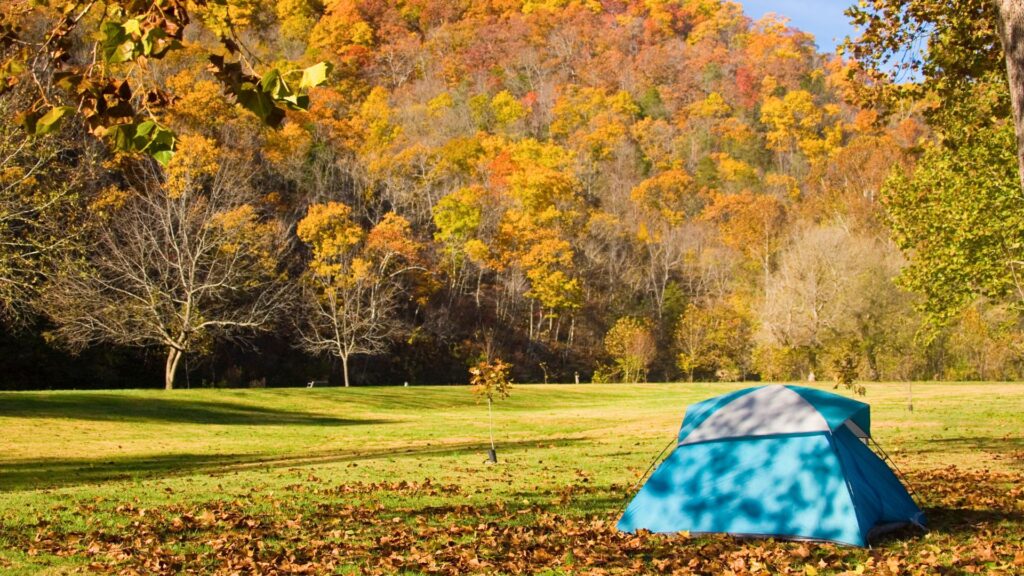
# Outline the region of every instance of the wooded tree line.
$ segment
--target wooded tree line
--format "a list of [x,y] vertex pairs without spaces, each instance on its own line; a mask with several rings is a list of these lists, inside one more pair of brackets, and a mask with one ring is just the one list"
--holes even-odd
[[[295,385],[330,374],[335,383],[449,383],[467,380],[467,368],[483,358],[504,358],[518,381],[828,378],[834,366],[855,366],[862,379],[1016,379],[1024,370],[1019,251],[1024,250],[1023,209],[1009,84],[993,4],[980,1],[971,18],[920,0],[850,10],[867,32],[844,56],[818,54],[812,37],[773,17],[751,22],[737,4],[717,0],[4,2],[4,92],[0,95],[0,365],[8,366],[6,387],[138,384],[141,369],[163,369],[164,385]],[[881,13],[917,6],[923,30],[952,30],[976,44],[944,42],[950,53],[928,51],[911,85],[886,63],[902,44]],[[42,382],[25,373],[37,369],[59,381]],[[68,362],[76,372],[57,372],[49,364]],[[928,29],[941,16],[954,25]]]

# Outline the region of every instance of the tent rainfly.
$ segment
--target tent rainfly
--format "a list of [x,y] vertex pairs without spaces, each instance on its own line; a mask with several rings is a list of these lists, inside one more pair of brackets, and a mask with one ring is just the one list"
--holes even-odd
[[678,444],[631,501],[617,526],[626,533],[644,529],[654,532],[728,533],[737,535],[825,541],[865,547],[872,535],[904,524],[924,525],[923,514],[891,469],[865,444],[870,435],[870,406],[839,395],[805,387],[772,385],[741,390],[689,406],[678,436]]

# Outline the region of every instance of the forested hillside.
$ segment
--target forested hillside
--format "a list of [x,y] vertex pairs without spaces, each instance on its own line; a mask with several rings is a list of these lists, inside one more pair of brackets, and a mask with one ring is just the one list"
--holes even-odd
[[[941,136],[928,127],[928,103],[897,102],[881,114],[856,97],[865,78],[848,60],[817,52],[813,38],[778,19],[750,20],[739,4],[717,0],[407,0],[231,0],[194,3],[179,46],[151,58],[130,51],[156,37],[118,10],[5,3],[6,29],[37,43],[68,13],[82,21],[63,41],[61,58],[87,66],[100,60],[125,82],[97,97],[107,121],[122,100],[148,122],[98,130],[52,70],[32,74],[33,59],[10,75],[0,106],[0,301],[4,315],[0,349],[0,386],[295,385],[329,376],[334,384],[464,383],[469,365],[486,356],[506,359],[518,381],[708,380],[829,378],[840,368],[866,379],[1015,379],[1022,369],[1018,315],[996,289],[960,298],[939,321],[929,306],[937,298],[911,270],[898,246],[910,221],[929,226],[907,199],[932,197],[916,164]],[[1016,178],[1012,128],[999,122],[974,158],[1004,177]],[[275,77],[274,101],[254,100],[224,85],[272,70],[303,71],[301,96]],[[28,119],[36,136],[21,128],[41,90],[51,102]],[[235,69],[223,63],[225,38],[238,48]],[[927,178],[951,180],[931,158]],[[941,218],[972,217],[956,208]]]

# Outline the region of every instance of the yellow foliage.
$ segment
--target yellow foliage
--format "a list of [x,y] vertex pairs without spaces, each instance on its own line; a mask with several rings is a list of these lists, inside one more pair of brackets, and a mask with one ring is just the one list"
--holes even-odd
[[273,271],[279,263],[277,254],[270,239],[274,237],[277,224],[270,221],[262,222],[255,208],[249,203],[216,215],[210,220],[210,227],[219,231],[223,235],[218,249],[227,254],[257,261],[263,269],[269,272]]
[[554,170],[564,170],[571,164],[571,157],[566,149],[556,144],[548,142],[543,143],[533,138],[529,138],[515,142],[511,146],[511,152],[513,160],[525,169],[529,166],[534,164]]
[[819,107],[810,93],[804,90],[796,90],[788,93],[783,97],[770,97],[765,99],[761,111],[761,120],[769,129],[766,138],[768,148],[780,152],[786,152],[798,149],[813,162],[828,156],[841,144],[843,135],[841,125],[826,126],[826,119],[838,113],[838,108]]
[[168,90],[176,96],[169,109],[170,116],[175,124],[182,124],[195,129],[206,128],[235,116],[235,109],[224,99],[222,87],[217,81],[199,77],[193,70],[184,70],[167,79]]
[[315,204],[310,206],[305,217],[297,224],[296,235],[313,250],[313,257],[309,267],[317,274],[329,278],[341,276],[344,261],[351,256],[352,249],[363,241],[364,231],[351,218],[351,210],[347,205],[336,202],[330,202],[326,204]]
[[717,122],[712,131],[719,137],[737,144],[741,144],[749,142],[757,137],[755,132],[749,125],[739,118],[733,117],[729,117]]
[[527,296],[536,299],[543,307],[553,310],[575,309],[579,307],[582,294],[578,280],[570,276],[573,263],[573,251],[570,243],[560,238],[545,238],[533,244],[522,258],[521,264],[526,270],[526,275],[531,284]]
[[694,45],[720,35],[722,31],[742,28],[746,18],[739,3],[731,2],[723,2],[719,0],[696,0],[690,3],[694,5],[697,11],[707,16],[697,23],[687,38],[687,44]]
[[432,116],[437,117],[452,108],[454,104],[451,94],[447,92],[444,92],[427,102],[427,110]]
[[0,173],[0,185],[11,185],[24,177],[25,173],[25,169],[20,166],[6,166]]
[[359,109],[358,115],[352,120],[353,127],[360,131],[363,138],[363,148],[365,152],[378,152],[390,145],[401,134],[401,128],[392,122],[393,111],[389,103],[389,95],[386,89],[382,87],[375,87],[369,94]]
[[217,173],[221,157],[221,153],[214,141],[203,136],[186,134],[178,136],[177,143],[177,152],[167,165],[165,187],[169,196],[173,198],[179,197],[202,180]]
[[664,119],[645,118],[634,124],[631,129],[631,134],[644,154],[656,170],[663,171],[678,167],[678,160],[675,156],[675,140],[677,136],[676,130]]
[[124,206],[127,201],[131,196],[131,192],[122,189],[113,185],[105,188],[99,192],[89,206],[89,212],[103,218],[108,218]]
[[275,9],[282,36],[291,40],[304,42],[316,22],[316,13],[308,0],[276,0]]
[[479,266],[486,266],[493,267],[491,261],[492,257],[490,249],[487,244],[480,240],[476,239],[469,239],[464,246],[464,251],[467,257],[475,264]]
[[726,153],[712,154],[712,158],[717,163],[719,177],[728,182],[748,182],[756,180],[758,176],[757,171],[747,163],[732,157]]
[[616,118],[601,114],[592,124],[592,130],[572,139],[576,147],[585,150],[593,160],[606,160],[611,156],[617,144],[621,143],[628,133],[628,128]]
[[703,118],[723,118],[728,116],[731,112],[731,108],[720,94],[716,92],[711,92],[705,99],[694,103],[689,108],[690,115]]
[[610,94],[603,89],[590,87],[569,87],[556,101],[553,111],[554,118],[550,126],[551,133],[558,136],[567,136],[589,124],[594,118],[601,114],[613,114],[630,119],[635,118],[640,112],[639,106],[635,103],[628,92],[622,91]]
[[756,194],[747,190],[737,194],[714,194],[711,203],[702,214],[702,218],[715,223],[718,227],[721,239],[724,244],[762,262],[778,247],[786,217],[785,205],[773,194]]
[[357,45],[368,46],[372,45],[374,37],[373,30],[367,22],[363,21],[358,21],[352,25],[350,32],[350,39],[352,43]]
[[527,112],[525,107],[508,91],[504,90],[495,95],[491,101],[491,107],[496,121],[499,127],[504,128],[519,121],[525,117]]
[[325,5],[323,14],[309,33],[308,44],[313,53],[325,56],[333,55],[337,59],[345,61],[365,50],[373,41],[373,31],[360,12],[357,0],[329,0]]
[[538,214],[558,203],[569,200],[573,197],[574,189],[574,182],[569,175],[561,171],[541,166],[537,166],[532,169],[518,171],[510,177],[511,190],[512,194],[522,205],[527,210]]
[[208,29],[218,36],[230,37],[233,30],[244,28],[257,24],[260,14],[266,8],[257,0],[222,0],[217,2],[189,3],[189,10],[200,18]]
[[597,14],[603,12],[603,7],[600,0],[526,0],[523,4],[522,9],[522,13],[528,15],[540,11],[547,11],[551,12],[565,9],[570,6],[581,6]]
[[631,191],[631,200],[645,214],[657,216],[671,225],[681,224],[687,217],[697,209],[702,200],[696,196],[696,190],[692,177],[682,169],[675,169],[663,172],[642,182]]
[[613,358],[625,381],[634,382],[646,379],[647,368],[655,358],[657,353],[657,346],[649,320],[630,317],[623,317],[618,320],[607,333],[604,341],[606,352]]
[[313,141],[311,134],[296,123],[288,122],[281,130],[270,131],[267,135],[263,152],[265,157],[274,165],[279,166],[286,164],[288,160],[303,157],[308,153]]
[[353,282],[360,282],[369,279],[373,273],[373,267],[371,262],[365,258],[355,257],[352,261],[349,270],[348,278],[344,279]]

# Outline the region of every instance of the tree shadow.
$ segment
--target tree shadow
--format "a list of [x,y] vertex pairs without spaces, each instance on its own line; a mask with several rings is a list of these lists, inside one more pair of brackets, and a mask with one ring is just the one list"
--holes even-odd
[[[0,492],[12,492],[28,490],[52,489],[116,481],[135,481],[205,474],[215,476],[249,470],[290,468],[314,465],[365,461],[384,458],[439,457],[455,457],[475,453],[480,454],[482,464],[490,445],[485,441],[370,450],[341,450],[278,456],[268,456],[264,454],[175,454],[130,456],[94,459],[80,458],[48,458],[0,461]],[[578,438],[555,438],[549,439],[501,443],[499,449],[509,451],[552,446],[566,446],[582,441]]]
[[926,529],[911,525],[901,526],[872,538],[870,542],[874,546],[882,546],[907,542],[919,539],[927,532],[946,534],[958,538],[978,536],[982,533],[983,527],[1007,523],[1024,527],[1024,513],[1012,511],[968,509],[962,508],[928,507],[923,509],[927,523]]
[[1019,464],[1024,464],[1024,437],[1008,435],[1004,437],[981,436],[975,437],[959,437],[930,439],[926,445],[914,451],[921,453],[938,453],[947,454],[952,450],[961,450],[967,452],[976,452],[980,451],[1008,455]]
[[17,418],[37,418],[127,422],[157,422],[182,424],[339,426],[377,424],[390,422],[385,420],[359,419],[345,419],[315,413],[281,410],[226,401],[204,401],[169,398],[139,397],[114,394],[74,393],[53,393],[25,394],[19,393],[0,396],[0,417]]
[[979,526],[1004,523],[1011,523],[1020,526],[1024,526],[1024,513],[1010,510],[974,509],[936,507],[925,509],[925,515],[928,521],[929,530],[957,536],[962,535],[975,535],[979,533]]

